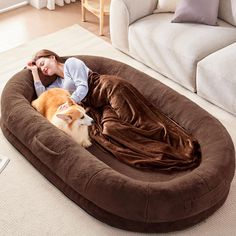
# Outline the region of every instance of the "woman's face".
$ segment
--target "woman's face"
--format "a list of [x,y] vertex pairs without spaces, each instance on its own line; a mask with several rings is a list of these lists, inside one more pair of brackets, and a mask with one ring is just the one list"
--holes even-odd
[[56,74],[57,70],[57,62],[54,56],[49,56],[51,57],[45,57],[39,58],[36,62],[36,66],[41,70],[44,75],[50,76]]

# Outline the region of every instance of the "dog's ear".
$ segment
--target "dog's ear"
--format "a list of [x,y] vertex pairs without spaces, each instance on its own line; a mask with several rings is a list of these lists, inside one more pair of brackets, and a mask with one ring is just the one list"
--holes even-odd
[[61,119],[68,123],[68,124],[72,122],[72,117],[70,115],[64,114],[57,114],[56,116]]

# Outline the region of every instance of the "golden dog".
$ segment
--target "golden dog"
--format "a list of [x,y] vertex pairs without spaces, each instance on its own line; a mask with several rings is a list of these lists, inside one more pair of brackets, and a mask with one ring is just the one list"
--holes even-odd
[[63,89],[59,88],[53,88],[46,91],[39,96],[36,100],[32,101],[31,105],[39,112],[44,116],[53,124],[57,127],[65,132],[73,138],[77,142],[84,147],[90,147],[91,143],[88,132],[88,126],[93,125],[93,119],[87,115],[85,109],[81,106],[74,102],[70,97],[69,92]]

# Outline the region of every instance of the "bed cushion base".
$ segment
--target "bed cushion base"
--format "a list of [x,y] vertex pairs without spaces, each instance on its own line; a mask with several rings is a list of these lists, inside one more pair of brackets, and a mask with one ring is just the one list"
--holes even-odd
[[3,133],[12,145],[44,176],[61,191],[88,213],[103,222],[115,227],[131,231],[148,232],[166,232],[183,229],[191,226],[205,219],[218,209],[224,202],[228,194],[235,170],[235,155],[234,146],[230,136],[224,126],[216,119],[196,104],[153,78],[123,63],[107,58],[83,55],[77,57],[84,61],[92,71],[96,71],[100,74],[107,74],[119,76],[126,79],[135,87],[158,109],[194,136],[200,144],[202,153],[202,160],[199,166],[192,170],[163,173],[159,171],[146,171],[131,167],[119,161],[100,147],[100,151],[95,145],[86,150],[78,145],[74,140],[51,124],[30,106],[31,101],[36,97],[33,84],[32,74],[26,69],[15,74],[7,83],[2,93],[1,102],[1,126]]
[[14,147],[38,170],[41,174],[62,192],[70,199],[73,201],[89,214],[101,221],[111,226],[126,230],[137,232],[155,233],[156,232],[168,232],[185,229],[202,221],[207,218],[217,210],[225,201],[228,195],[230,185],[221,200],[217,202],[214,206],[194,216],[172,222],[145,222],[135,221],[128,219],[123,218],[119,216],[113,214],[97,206],[93,203],[82,196],[72,188],[64,182],[56,175],[43,163],[11,133],[7,127],[1,122],[1,128],[3,133],[10,143],[14,143]]

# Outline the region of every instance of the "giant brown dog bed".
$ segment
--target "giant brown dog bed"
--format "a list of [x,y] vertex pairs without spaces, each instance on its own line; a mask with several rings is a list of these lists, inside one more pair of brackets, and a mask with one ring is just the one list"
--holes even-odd
[[52,125],[43,117],[31,107],[30,103],[36,97],[30,71],[22,70],[11,78],[6,85],[2,94],[1,105],[2,114],[1,127],[5,136],[31,163],[39,171],[60,190],[87,212],[98,219],[110,225],[127,230],[147,232],[164,232],[182,229],[198,223],[213,213],[224,203],[229,191],[235,168],[235,158],[234,147],[230,137],[226,130],[217,120],[191,101],[154,79],[139,71],[125,64],[106,58],[91,56],[79,56],[92,70],[102,74],[116,75],[128,80],[132,84],[157,108],[194,136],[198,141],[201,147],[202,160],[199,166],[191,170],[173,171],[166,172],[141,170],[127,165],[119,161],[97,144],[92,145],[88,150],[81,147],[68,136]]

